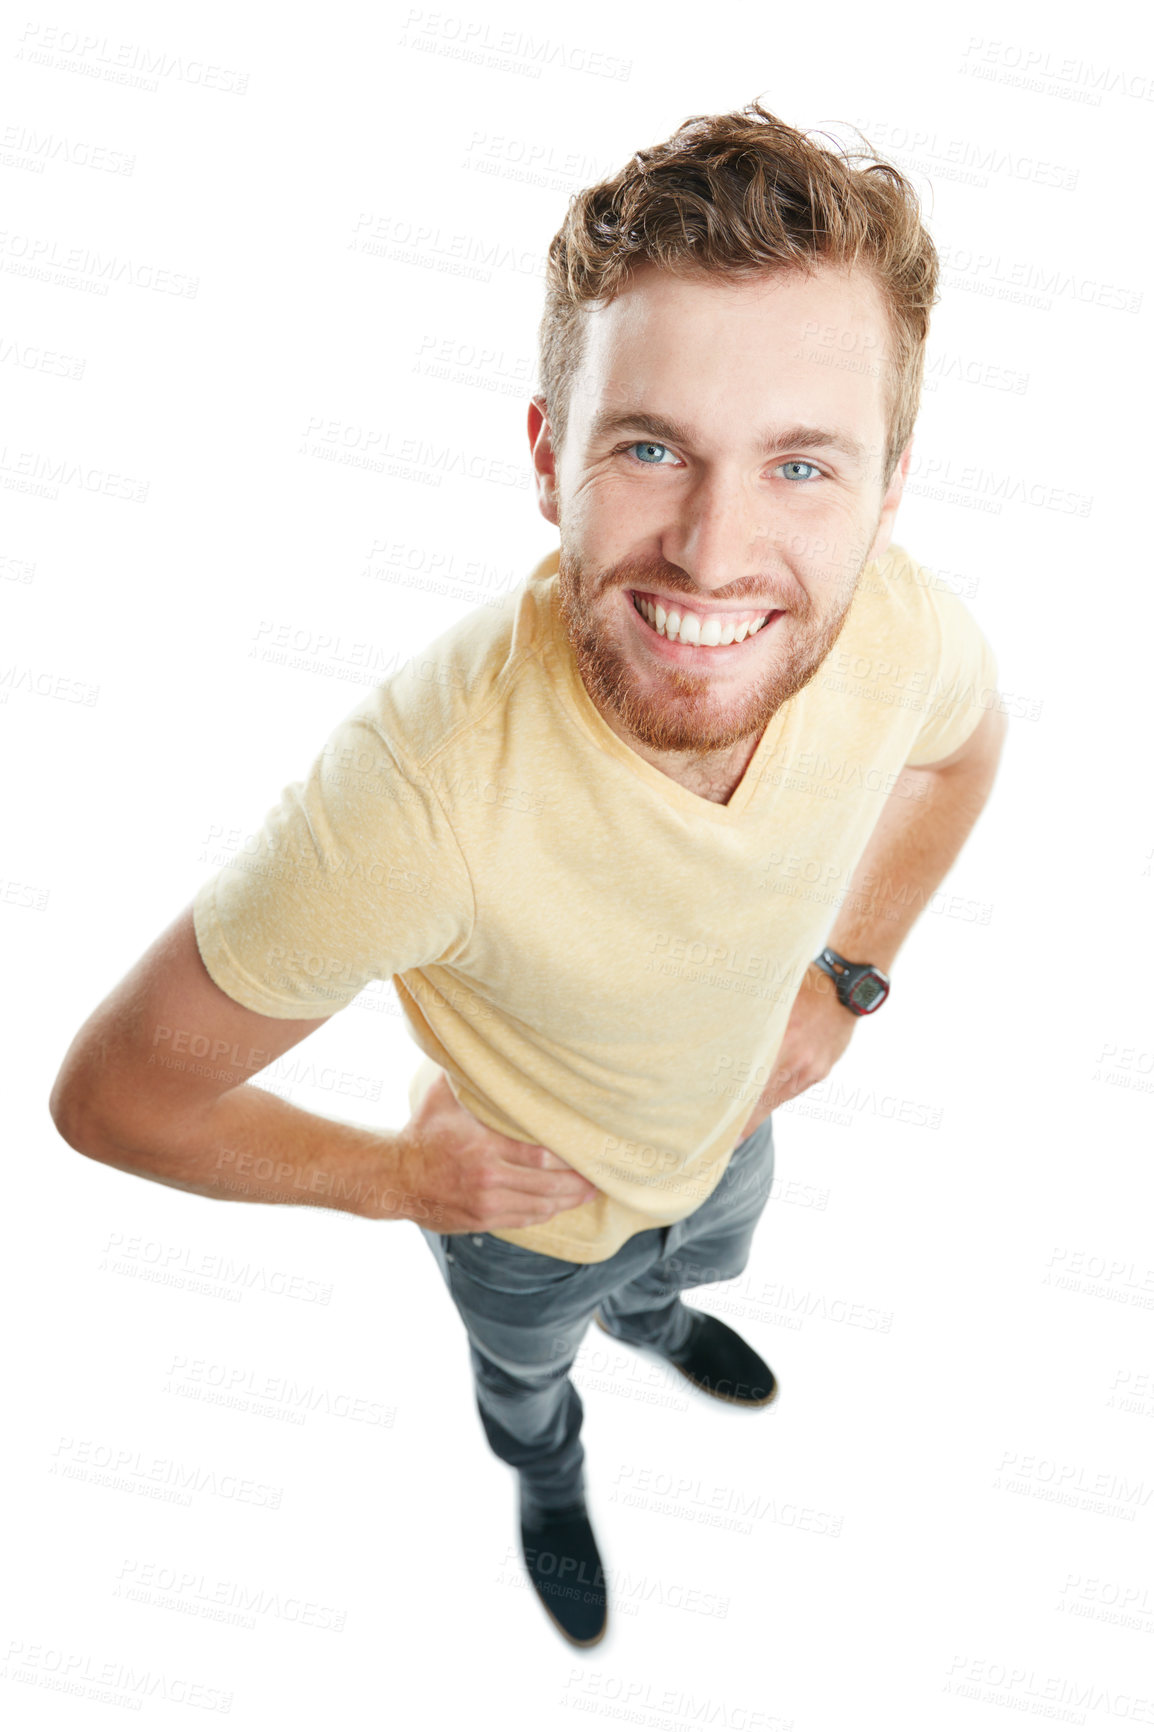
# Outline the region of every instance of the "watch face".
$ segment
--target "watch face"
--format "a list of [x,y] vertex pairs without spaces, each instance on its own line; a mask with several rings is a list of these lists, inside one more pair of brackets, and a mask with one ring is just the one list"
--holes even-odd
[[874,973],[865,973],[849,990],[847,996],[860,1014],[867,1014],[878,1006],[888,992],[888,988]]

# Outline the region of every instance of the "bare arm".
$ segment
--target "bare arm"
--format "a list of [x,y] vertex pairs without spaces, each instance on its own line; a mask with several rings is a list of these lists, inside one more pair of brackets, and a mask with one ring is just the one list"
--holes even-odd
[[[840,955],[868,961],[888,972],[899,948],[957,856],[988,799],[995,777],[1007,727],[1007,715],[991,708],[958,752],[934,765],[905,767],[886,800],[880,817],[852,877],[849,890],[828,940]],[[813,970],[833,992],[833,983],[819,970]]]
[[[958,752],[932,766],[906,767],[885,801],[880,818],[858,863],[828,942],[838,953],[854,961],[867,961],[888,972],[902,943],[960,851],[989,796],[996,774],[1007,725],[1005,714],[990,709]],[[812,963],[806,969],[772,1073],[740,1135],[747,1137],[774,1109],[822,1080],[845,1051],[858,1020],[837,998],[834,983]]]
[[199,955],[190,906],[176,919],[83,1025],[67,1050],[48,1105],[59,1132],[72,1148],[108,1165],[201,1195],[237,1201],[311,1203],[384,1218],[401,1218],[403,1198],[398,1187],[399,1134],[344,1124],[300,1109],[248,1081],[328,1020],[270,1018],[249,1010],[226,995],[209,976]]
[[380,1220],[411,1219],[444,1232],[533,1224],[587,1199],[594,1189],[554,1153],[496,1134],[465,1111],[443,1082],[430,1092],[411,1124],[396,1132],[347,1124],[302,1110],[251,1084],[251,1078],[329,1019],[272,1019],[249,1010],[220,990],[200,959],[190,906],[176,919],[83,1025],[69,1047],[51,1093],[49,1109],[62,1138],[78,1152],[126,1172],[204,1196],[235,1201],[312,1204]]

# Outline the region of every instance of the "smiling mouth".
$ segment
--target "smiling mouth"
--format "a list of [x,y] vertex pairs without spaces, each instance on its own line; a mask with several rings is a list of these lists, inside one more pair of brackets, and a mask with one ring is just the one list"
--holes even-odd
[[772,610],[763,613],[727,614],[698,614],[687,610],[683,613],[674,606],[667,610],[663,604],[640,592],[630,591],[634,609],[655,634],[671,642],[697,648],[734,647],[753,638],[783,610]]

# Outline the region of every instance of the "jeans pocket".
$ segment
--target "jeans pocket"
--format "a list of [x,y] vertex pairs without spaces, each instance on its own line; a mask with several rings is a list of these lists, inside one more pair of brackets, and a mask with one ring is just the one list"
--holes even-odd
[[453,1266],[478,1285],[500,1292],[522,1294],[551,1291],[578,1276],[587,1266],[531,1250],[487,1233],[477,1234],[445,1235],[446,1249],[452,1253]]

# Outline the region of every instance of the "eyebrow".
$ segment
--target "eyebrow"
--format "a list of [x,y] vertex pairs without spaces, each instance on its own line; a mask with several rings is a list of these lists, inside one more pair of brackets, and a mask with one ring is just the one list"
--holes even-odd
[[[615,433],[630,430],[642,431],[656,440],[693,448],[694,432],[685,424],[664,416],[639,410],[616,413],[606,410],[595,416],[591,429],[591,441],[595,443]],[[854,462],[864,465],[870,457],[866,447],[844,431],[796,424],[778,429],[765,430],[758,438],[759,447],[765,453],[786,448],[832,448],[840,451]]]

